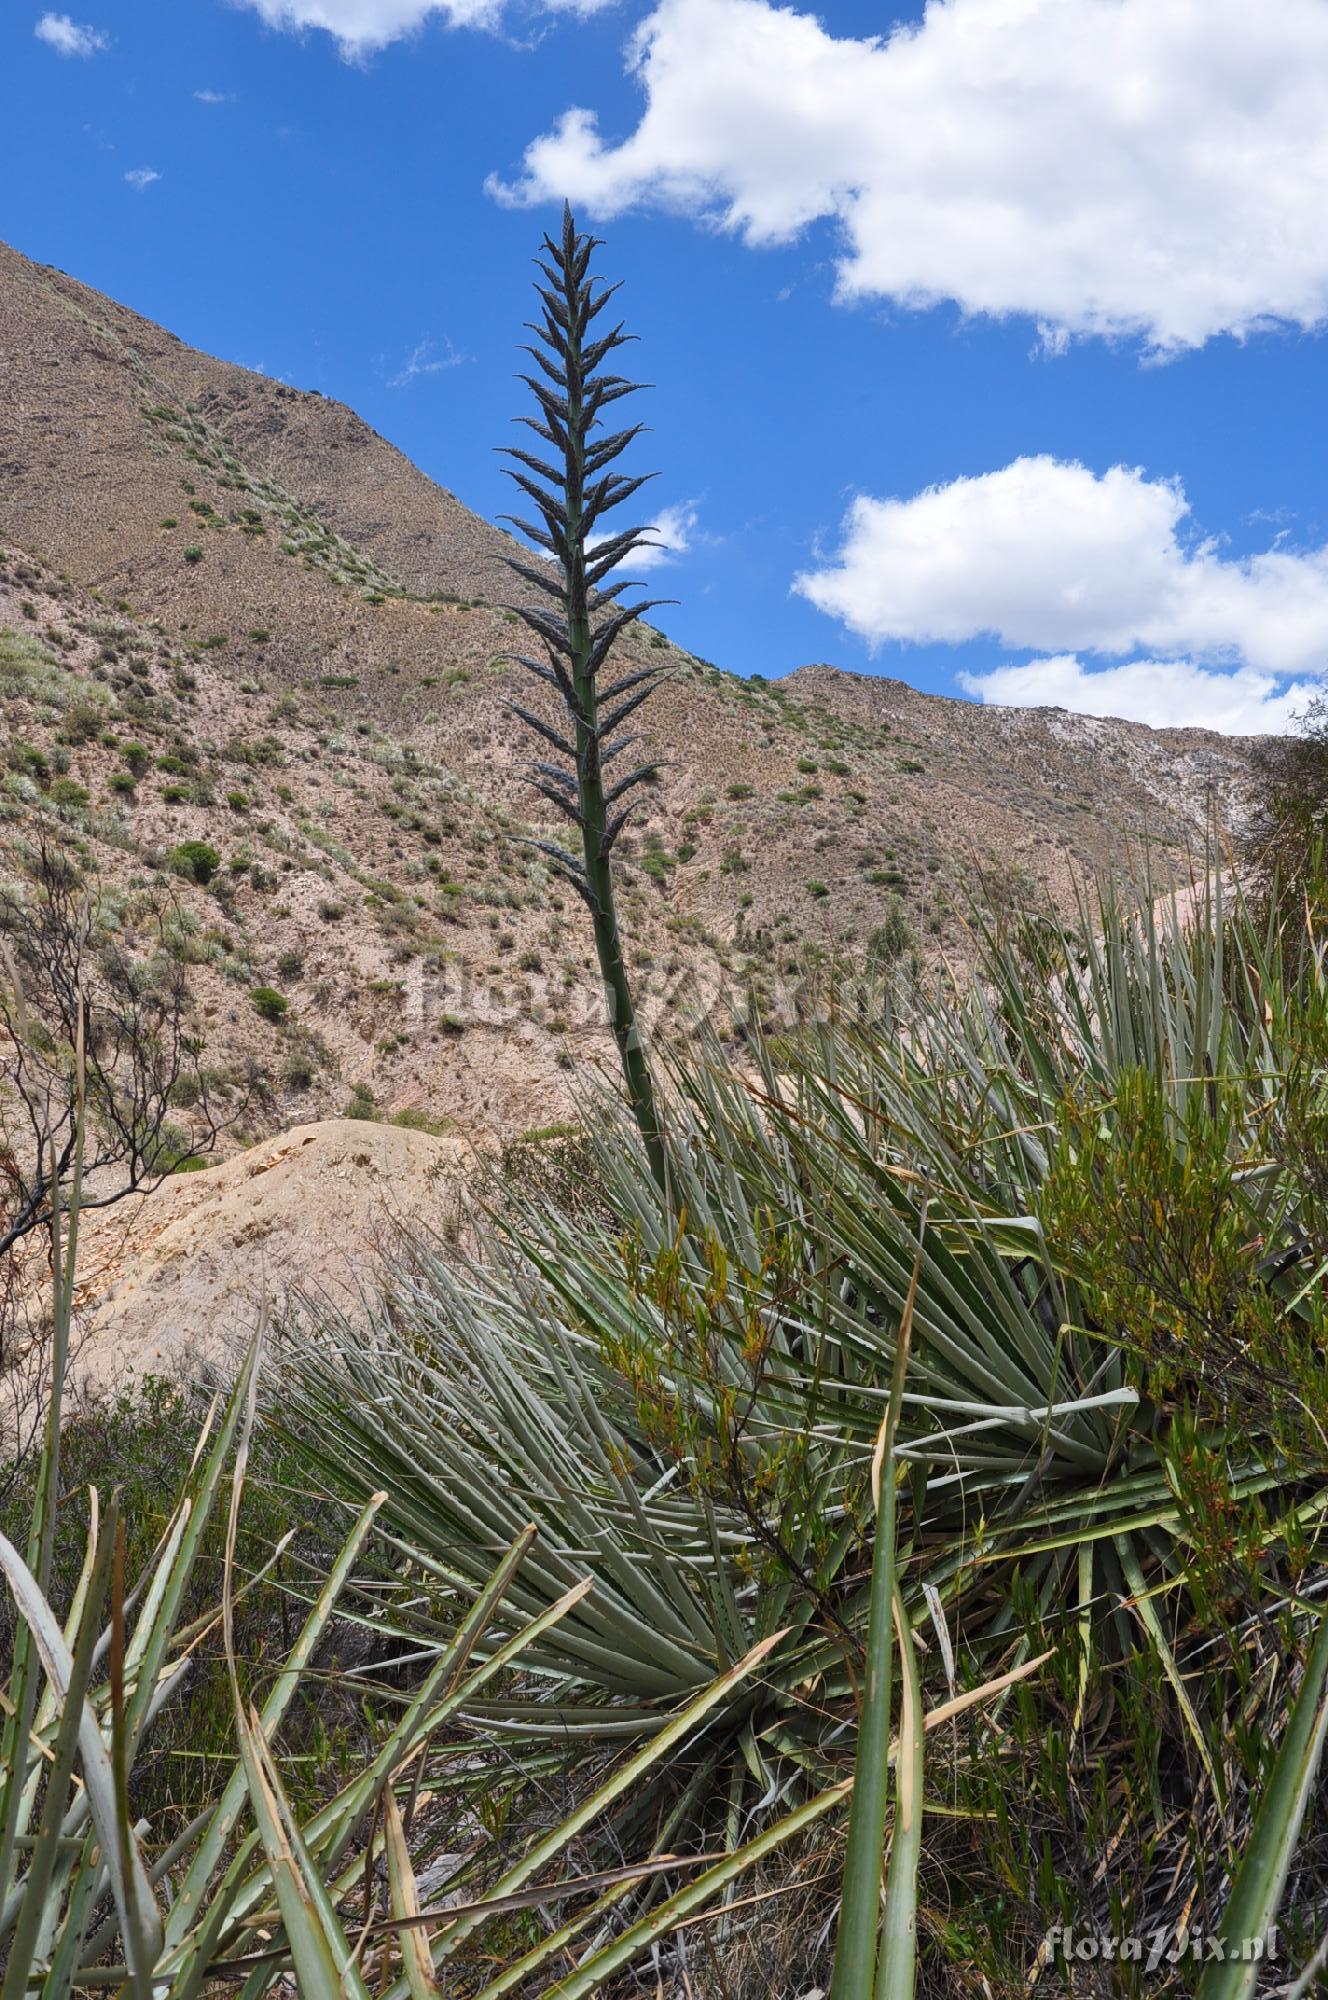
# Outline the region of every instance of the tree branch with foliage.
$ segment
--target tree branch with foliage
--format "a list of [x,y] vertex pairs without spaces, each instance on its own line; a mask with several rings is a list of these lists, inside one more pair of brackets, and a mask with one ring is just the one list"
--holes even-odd
[[540,415],[519,418],[556,454],[556,463],[518,448],[503,448],[517,463],[507,471],[538,512],[539,522],[507,517],[550,560],[541,564],[510,558],[510,566],[551,608],[527,602],[511,607],[542,643],[545,658],[511,657],[556,695],[562,714],[556,725],[516,702],[511,708],[558,758],[532,767],[534,788],[577,831],[579,854],[551,839],[534,842],[559,874],[572,885],[590,912],[610,1020],[633,1112],[657,1182],[665,1178],[662,1128],[625,963],[612,874],[613,849],[634,806],[636,788],[656,776],[658,765],[648,758],[619,775],[607,770],[641,739],[624,728],[663,678],[654,666],[633,669],[604,685],[602,676],[617,638],[659,600],[620,601],[631,580],[608,580],[635,551],[651,545],[647,528],[597,533],[603,518],[634,495],[647,479],[608,470],[644,428],[640,423],[609,433],[601,425],[601,412],[641,385],[601,370],[608,357],[631,338],[619,326],[592,336],[591,327],[618,287],[601,285],[588,268],[598,240],[579,233],[567,206],[559,241],[546,235],[538,267],[547,282],[536,285],[543,317],[529,326],[538,343],[526,347],[539,373],[521,376],[536,398]]

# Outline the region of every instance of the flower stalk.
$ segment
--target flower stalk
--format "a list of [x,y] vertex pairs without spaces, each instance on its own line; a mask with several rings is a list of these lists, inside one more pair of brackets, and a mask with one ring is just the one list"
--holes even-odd
[[641,739],[625,727],[663,678],[656,666],[638,667],[605,683],[604,671],[618,636],[661,600],[619,601],[633,583],[610,578],[635,550],[651,545],[649,528],[603,533],[602,519],[634,495],[651,475],[629,476],[609,469],[644,428],[640,423],[611,433],[601,423],[602,412],[641,385],[601,369],[610,355],[630,339],[620,324],[601,334],[591,328],[618,287],[602,285],[588,267],[599,240],[579,233],[567,206],[559,239],[545,235],[536,290],[543,309],[527,352],[538,372],[520,376],[535,397],[539,415],[521,417],[554,458],[508,447],[509,474],[535,507],[539,521],[506,516],[548,559],[541,563],[508,557],[509,565],[543,601],[510,606],[542,644],[544,657],[511,657],[559,698],[557,724],[514,701],[510,707],[556,757],[537,762],[529,775],[537,791],[576,831],[574,848],[550,839],[533,843],[588,906],[609,1018],[631,1105],[656,1182],[665,1184],[663,1131],[624,957],[612,872],[613,849],[637,801],[637,788],[656,777],[658,764],[649,758],[618,774],[609,768]]

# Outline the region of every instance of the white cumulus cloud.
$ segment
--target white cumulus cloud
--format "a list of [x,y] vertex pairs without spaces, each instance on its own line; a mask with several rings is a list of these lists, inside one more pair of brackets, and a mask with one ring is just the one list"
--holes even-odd
[[501,0],[247,0],[264,21],[273,28],[290,31],[317,29],[331,34],[347,55],[367,55],[416,31],[433,16],[452,26],[494,26],[501,11]]
[[[434,19],[449,27],[498,28],[505,0],[245,0],[270,27],[295,32],[313,28],[330,34],[348,58],[362,58],[412,34]],[[613,0],[543,0],[550,12],[593,13]]]
[[[653,570],[689,552],[698,540],[711,539],[700,534],[698,510],[694,503],[686,502],[660,509],[647,531],[652,538],[623,560],[621,567],[635,575]],[[610,527],[588,539],[587,547],[591,551],[614,536],[620,530]]]
[[123,176],[124,181],[140,193],[161,179],[160,173],[152,168],[145,167],[126,171]]
[[1328,664],[1328,546],[1300,552],[1279,546],[1254,555],[1228,556],[1217,541],[1190,533],[1190,510],[1181,484],[1119,465],[1099,475],[1082,464],[1042,456],[1020,458],[1000,470],[935,486],[906,499],[861,496],[851,505],[834,560],[795,579],[795,590],[874,645],[890,640],[958,643],[989,635],[1012,647],[1121,656],[1140,649],[1240,664],[1274,676],[1317,671]]
[[1184,660],[1142,660],[1105,668],[1089,668],[1072,655],[1060,655],[1021,665],[1006,665],[984,674],[960,674],[960,685],[985,703],[1005,706],[1060,707],[1077,713],[1137,721],[1155,728],[1198,727],[1233,734],[1286,733],[1319,689],[1312,681],[1282,687],[1274,676],[1243,668],[1225,674]]
[[217,107],[234,101],[233,93],[223,92],[208,88],[194,90],[193,94],[194,100],[208,107]]
[[652,525],[652,542],[634,552],[627,566],[636,571],[649,571],[690,552],[698,535],[699,517],[697,508],[690,502],[659,510]]
[[787,240],[821,217],[838,226],[840,296],[884,298],[918,309],[948,299],[972,314],[1031,316],[1054,345],[1073,335],[1138,336],[1161,351],[1199,345],[1222,331],[1244,336],[1272,320],[1317,328],[1328,313],[1328,4],[1320,0],[931,0],[921,20],[867,40],[832,35],[812,14],[758,0],[662,0],[631,38],[628,61],[646,101],[636,129],[617,141],[602,134],[594,110],[575,106],[527,149],[521,178],[489,185],[501,199],[533,202],[566,196],[602,215],[655,203],[721,224],[758,246]]
[[34,28],[35,36],[62,57],[86,59],[110,49],[110,38],[107,33],[88,25],[75,23],[69,15],[47,12],[40,17]]

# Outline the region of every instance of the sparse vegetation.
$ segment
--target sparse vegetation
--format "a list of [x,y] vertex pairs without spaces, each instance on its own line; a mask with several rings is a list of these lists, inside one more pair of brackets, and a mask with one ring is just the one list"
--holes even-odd
[[271,986],[260,985],[249,990],[249,1002],[261,1019],[273,1024],[284,1023],[290,1007],[289,999]]
[[172,852],[171,863],[177,873],[202,886],[206,886],[215,876],[221,865],[221,855],[212,845],[200,840],[189,840],[179,844]]

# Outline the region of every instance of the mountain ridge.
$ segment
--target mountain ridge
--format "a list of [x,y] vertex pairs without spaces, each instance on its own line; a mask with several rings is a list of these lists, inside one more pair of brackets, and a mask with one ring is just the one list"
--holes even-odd
[[[291,1123],[360,1106],[360,1115],[419,1114],[494,1141],[567,1115],[576,1072],[608,1053],[588,937],[526,841],[546,830],[523,775],[532,747],[506,703],[530,687],[504,657],[513,641],[506,535],[467,509],[343,405],[211,358],[73,279],[0,246],[0,360],[12,391],[0,411],[0,635],[8,631],[6,811],[12,824],[49,807],[58,766],[87,797],[74,832],[105,881],[162,880],[182,839],[211,840],[224,864],[212,885],[172,883],[206,949],[194,975],[221,1057],[258,1056],[272,1072],[272,1120]],[[624,922],[650,1017],[664,1026],[750,990],[767,1006],[813,960],[864,952],[874,935],[938,960],[967,955],[964,905],[979,869],[1007,902],[1071,898],[1083,873],[1152,856],[1161,874],[1182,874],[1209,818],[1239,819],[1253,769],[1248,741],[1049,711],[991,709],[815,662],[777,679],[738,679],[644,627],[622,643],[623,662],[669,668],[643,726],[665,769],[623,851]],[[290,1024],[279,1031],[245,1016],[245,982],[289,988]],[[99,725],[69,743],[68,715],[92,703]],[[125,784],[125,742],[147,750],[150,768]]]

